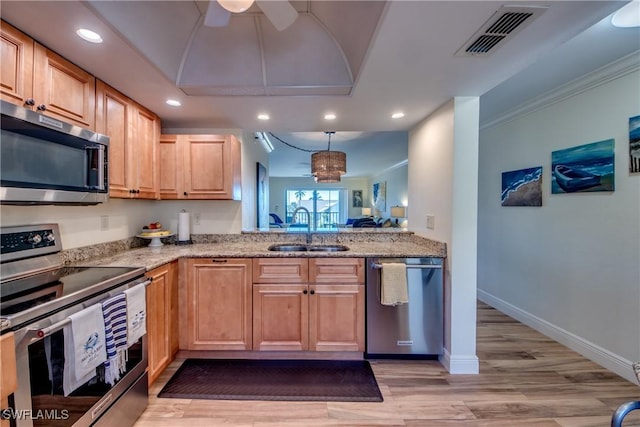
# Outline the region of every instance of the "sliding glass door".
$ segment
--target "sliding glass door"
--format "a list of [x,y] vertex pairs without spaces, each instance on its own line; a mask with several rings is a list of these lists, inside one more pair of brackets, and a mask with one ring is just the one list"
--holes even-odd
[[346,221],[345,202],[345,197],[346,191],[343,189],[323,189],[323,190],[299,188],[286,189],[285,199],[286,205],[286,222],[291,227],[307,227],[308,222],[305,210],[309,210],[310,224],[312,229],[323,229],[334,228]]

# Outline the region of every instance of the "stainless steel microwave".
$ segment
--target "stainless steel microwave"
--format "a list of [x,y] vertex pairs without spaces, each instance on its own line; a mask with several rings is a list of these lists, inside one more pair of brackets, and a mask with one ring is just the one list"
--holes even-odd
[[61,205],[94,205],[108,201],[108,150],[109,138],[104,135],[66,123],[1,100],[0,178],[0,203],[19,205],[44,204]]

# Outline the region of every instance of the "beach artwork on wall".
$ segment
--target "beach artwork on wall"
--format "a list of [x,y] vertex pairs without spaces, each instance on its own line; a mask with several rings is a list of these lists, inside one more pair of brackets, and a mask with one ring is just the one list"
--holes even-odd
[[630,161],[629,166],[629,172],[632,174],[636,174],[640,173],[640,114],[639,116],[631,117],[629,120],[629,157]]
[[502,206],[542,206],[542,166],[505,172],[502,173],[502,187],[501,202]]
[[373,183],[373,196],[374,206],[378,211],[382,212],[386,212],[386,182]]
[[551,188],[553,194],[585,192],[615,191],[614,166],[614,139],[606,140],[565,149],[552,152],[552,173]]

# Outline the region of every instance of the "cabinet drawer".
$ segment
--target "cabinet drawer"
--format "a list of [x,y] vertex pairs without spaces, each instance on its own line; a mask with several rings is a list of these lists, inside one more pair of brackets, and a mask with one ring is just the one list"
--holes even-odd
[[308,281],[308,260],[305,258],[255,258],[253,261],[253,283],[277,283],[281,284],[288,283],[303,283]]
[[316,283],[364,283],[364,259],[360,258],[311,258],[309,261],[309,282]]

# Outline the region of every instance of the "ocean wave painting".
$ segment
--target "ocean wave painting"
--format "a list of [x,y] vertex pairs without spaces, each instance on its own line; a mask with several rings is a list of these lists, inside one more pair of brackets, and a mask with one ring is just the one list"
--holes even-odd
[[501,201],[502,206],[542,206],[542,166],[506,172],[502,172],[502,188]]
[[558,194],[580,192],[591,192],[614,191],[615,187],[614,162],[614,139],[611,139],[569,148],[552,152],[551,186],[552,194]]
[[640,173],[640,116],[637,116],[629,118],[629,173],[634,174]]

